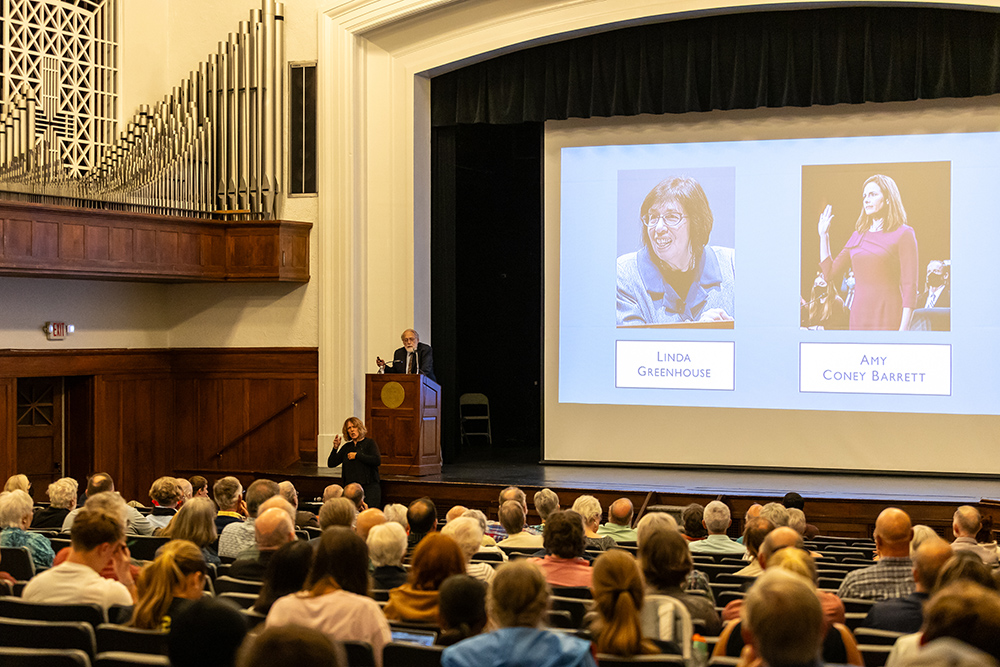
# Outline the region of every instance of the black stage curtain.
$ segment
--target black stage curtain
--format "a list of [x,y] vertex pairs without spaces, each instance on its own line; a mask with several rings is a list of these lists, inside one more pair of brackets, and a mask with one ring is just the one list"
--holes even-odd
[[1000,15],[991,11],[944,9],[858,7],[730,14],[625,28],[518,51],[435,77],[432,81],[432,124],[438,127],[469,123],[510,124],[555,119],[622,116],[768,107],[824,105],[976,96],[1000,93]]

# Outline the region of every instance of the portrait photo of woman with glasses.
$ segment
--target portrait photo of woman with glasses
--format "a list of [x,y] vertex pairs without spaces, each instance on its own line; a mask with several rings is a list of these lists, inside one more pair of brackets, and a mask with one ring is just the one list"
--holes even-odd
[[617,260],[617,289],[616,304],[618,326],[652,326],[659,325],[731,327],[734,319],[735,265],[733,248],[709,245],[715,220],[708,198],[699,180],[686,176],[672,176],[659,182],[646,194],[638,212],[639,249],[619,256]]

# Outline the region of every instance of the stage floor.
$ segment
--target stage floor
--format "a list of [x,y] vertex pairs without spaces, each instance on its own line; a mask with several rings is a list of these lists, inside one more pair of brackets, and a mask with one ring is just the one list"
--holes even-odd
[[[656,491],[669,494],[713,495],[722,494],[733,497],[779,498],[789,491],[796,491],[807,499],[846,500],[882,500],[888,503],[917,502],[945,503],[954,505],[979,503],[983,499],[1000,499],[1000,480],[917,476],[858,474],[754,471],[676,470],[653,468],[591,466],[544,464],[521,461],[485,460],[444,465],[441,474],[420,477],[386,476],[384,480],[409,481],[425,483],[495,485],[501,488],[510,485],[541,487],[616,490],[636,492]],[[315,476],[337,478],[340,474],[329,468],[313,468]]]

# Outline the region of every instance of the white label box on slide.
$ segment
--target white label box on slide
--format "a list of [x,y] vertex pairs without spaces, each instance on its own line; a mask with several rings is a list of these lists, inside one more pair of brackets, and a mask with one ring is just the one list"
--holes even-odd
[[617,340],[616,345],[616,388],[652,388],[675,389],[717,390],[729,391],[734,390],[735,342],[655,341],[629,341]]
[[882,344],[800,343],[800,392],[880,394],[933,395],[946,396],[951,395],[952,373],[952,345],[920,344]]

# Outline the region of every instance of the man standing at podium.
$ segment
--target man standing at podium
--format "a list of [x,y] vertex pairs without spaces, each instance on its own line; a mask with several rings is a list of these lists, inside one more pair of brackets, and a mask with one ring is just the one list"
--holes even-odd
[[431,346],[420,342],[418,333],[412,329],[407,329],[402,334],[401,338],[403,346],[395,351],[392,364],[388,365],[378,356],[376,361],[380,372],[391,373],[423,374],[436,383],[436,378],[434,373],[433,354]]

